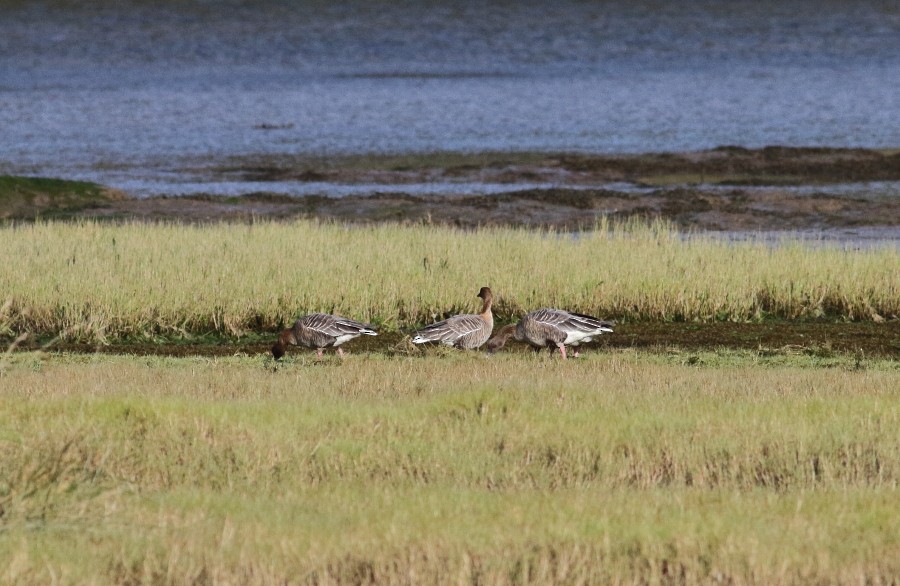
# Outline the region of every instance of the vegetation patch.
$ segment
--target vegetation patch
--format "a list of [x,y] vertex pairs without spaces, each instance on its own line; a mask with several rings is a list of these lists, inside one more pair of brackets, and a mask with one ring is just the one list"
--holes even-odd
[[124,193],[104,187],[95,183],[48,178],[12,176],[0,176],[0,219],[32,219],[40,217],[51,218],[59,218],[85,208],[96,207],[126,198]]
[[475,308],[475,294],[481,286],[493,287],[497,318],[510,321],[538,307],[558,307],[605,318],[631,322],[758,322],[774,319],[873,322],[895,329],[900,313],[900,291],[894,268],[900,265],[900,252],[894,246],[859,250],[786,240],[774,246],[765,242],[728,242],[698,235],[687,238],[667,223],[598,224],[593,231],[575,234],[492,227],[469,231],[425,224],[354,227],[305,221],[282,223],[261,221],[249,224],[33,223],[0,228],[5,245],[0,251],[0,333],[13,338],[23,333],[86,342],[212,334],[228,337],[275,331],[304,314],[318,311],[340,314],[374,324],[383,332],[403,331]]
[[184,358],[26,354],[8,355],[0,366],[0,555],[0,581],[19,584],[72,583],[404,583],[408,582],[517,584],[624,583],[727,583],[736,584],[891,583],[898,575],[897,485],[900,475],[900,371],[883,360],[864,369],[816,366],[809,357],[761,366],[751,354],[671,356],[623,350],[569,362],[512,355],[487,356],[458,352],[426,357],[355,355],[341,362],[298,356],[275,369],[260,357]]

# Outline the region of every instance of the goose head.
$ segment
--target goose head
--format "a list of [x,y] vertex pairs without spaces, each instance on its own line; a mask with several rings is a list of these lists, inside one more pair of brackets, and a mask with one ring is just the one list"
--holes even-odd
[[286,346],[290,344],[294,343],[293,335],[291,330],[285,330],[280,333],[278,338],[271,348],[272,355],[276,361],[286,353]]
[[490,312],[492,304],[492,293],[490,287],[482,287],[478,293],[477,297],[483,299],[483,303],[482,307],[481,312],[482,317],[486,320],[491,320]]
[[509,338],[515,336],[516,328],[516,324],[509,324],[500,329],[486,344],[486,349],[489,354],[492,354],[498,351],[505,346]]

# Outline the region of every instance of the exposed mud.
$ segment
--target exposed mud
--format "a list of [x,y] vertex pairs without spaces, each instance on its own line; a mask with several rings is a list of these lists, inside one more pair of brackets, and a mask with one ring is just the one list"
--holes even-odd
[[[704,152],[606,156],[596,155],[547,155],[523,153],[439,154],[303,159],[280,157],[235,161],[230,166],[213,167],[212,176],[235,181],[304,181],[367,185],[366,193],[333,198],[325,195],[290,196],[256,191],[233,197],[210,195],[172,196],[105,201],[70,213],[70,217],[84,218],[198,222],[213,221],[247,222],[257,219],[313,218],[346,222],[427,222],[465,227],[503,225],[575,230],[593,227],[598,219],[665,218],[680,228],[719,231],[791,231],[871,228],[892,230],[900,226],[900,197],[862,197],[826,187],[833,182],[900,181],[900,152],[859,149],[793,148],[774,147],[752,150],[736,147],[724,147]],[[451,185],[461,182],[509,184],[508,192],[467,195],[437,192],[425,195],[402,191],[405,184]],[[612,182],[624,186],[616,189],[589,187]],[[807,186],[799,194],[797,185]]]
[[[742,349],[758,351],[767,355],[792,352],[801,352],[819,356],[827,356],[833,353],[852,353],[862,356],[900,359],[900,322],[864,323],[773,322],[767,323],[626,323],[617,325],[615,333],[603,336],[593,343],[582,348],[583,353],[618,348],[637,348],[653,350],[681,349],[686,350]],[[102,353],[134,355],[185,356],[214,356],[251,355],[267,356],[275,335],[270,338],[257,338],[251,341],[183,342],[120,342],[104,345],[57,342],[44,348],[47,352]],[[345,349],[350,352],[372,352],[393,355],[418,355],[425,352],[409,343],[407,334],[385,333],[375,337],[365,336],[347,343]],[[35,350],[42,347],[40,341],[32,340],[18,346],[18,350]],[[528,352],[527,346],[510,343],[502,352]],[[291,349],[291,353],[312,352],[304,349]]]
[[638,185],[705,184],[732,185],[791,185],[900,180],[900,151],[866,149],[770,147],[751,149],[734,146],[725,146],[714,149],[695,152],[606,155],[587,154],[493,153],[438,153],[415,155],[357,156],[322,158],[280,156],[248,157],[232,160],[229,165],[213,166],[213,172],[222,178],[250,181],[294,181],[382,184],[437,182],[545,183],[575,185],[593,185],[614,182],[626,182]]
[[335,198],[316,196],[295,197],[258,193],[232,198],[213,196],[164,197],[139,200],[116,201],[74,213],[72,217],[196,222],[219,221],[249,222],[259,219],[311,218],[357,223],[400,222],[432,223],[466,227],[494,225],[538,227],[575,230],[594,227],[599,219],[620,220],[635,217],[668,219],[680,228],[719,231],[765,231],[900,227],[900,198],[868,199],[823,193],[799,195],[778,188],[713,190],[699,187],[681,187],[640,194],[609,190],[558,188],[523,190],[490,195],[413,195],[402,193],[376,193],[372,195]]

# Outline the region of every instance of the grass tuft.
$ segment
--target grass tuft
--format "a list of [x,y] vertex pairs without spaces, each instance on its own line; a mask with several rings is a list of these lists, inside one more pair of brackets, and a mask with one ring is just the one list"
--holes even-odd
[[94,206],[126,197],[123,193],[90,182],[66,180],[50,178],[0,175],[0,219],[65,218],[74,211]]

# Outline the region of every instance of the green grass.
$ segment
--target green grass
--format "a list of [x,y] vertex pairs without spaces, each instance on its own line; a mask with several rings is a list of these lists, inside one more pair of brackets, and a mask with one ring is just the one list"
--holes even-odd
[[21,333],[101,342],[117,338],[216,334],[230,336],[273,331],[303,314],[315,311],[334,312],[373,323],[386,331],[397,331],[477,308],[475,293],[486,284],[495,291],[497,317],[507,321],[538,307],[553,306],[619,320],[684,321],[742,321],[770,319],[890,320],[900,318],[900,285],[894,267],[900,266],[900,249],[888,246],[863,250],[786,241],[777,246],[754,242],[728,243],[701,236],[685,239],[667,224],[598,225],[595,231],[573,235],[500,228],[465,231],[429,225],[387,225],[354,227],[299,221],[287,223],[261,222],[245,225],[100,224],[48,222],[0,228],[5,245],[0,250],[0,334],[11,338]]
[[751,353],[705,353],[700,361],[684,363],[684,356],[623,351],[564,362],[543,357],[455,352],[423,357],[387,357],[363,354],[319,361],[300,353],[274,371],[266,358],[242,356],[212,360],[28,353],[5,355],[0,369],[0,559],[10,560],[0,580],[18,583],[222,583],[688,583],[890,583],[900,577],[900,528],[892,521],[900,504],[900,371],[895,360],[870,361],[859,369],[849,356],[825,369],[810,356],[789,356],[779,363]]
[[48,178],[0,175],[0,219],[18,218],[31,219],[38,217],[63,217],[75,210],[81,209],[124,197],[121,193],[113,191],[95,183]]

